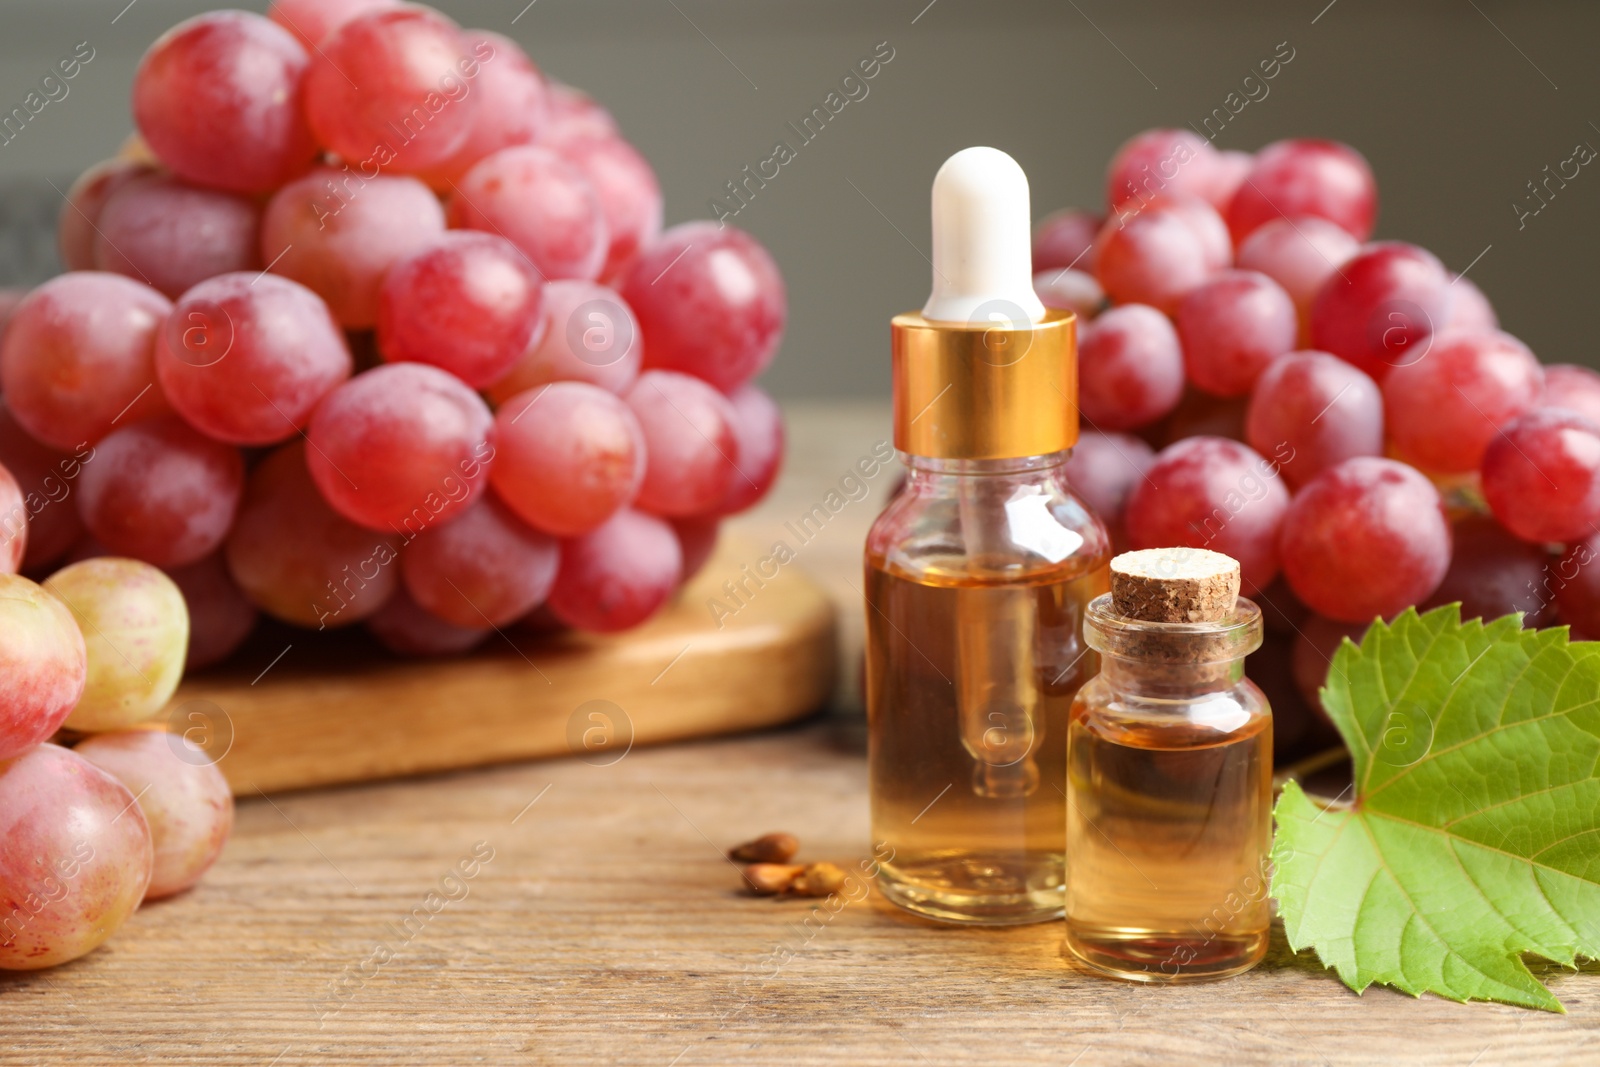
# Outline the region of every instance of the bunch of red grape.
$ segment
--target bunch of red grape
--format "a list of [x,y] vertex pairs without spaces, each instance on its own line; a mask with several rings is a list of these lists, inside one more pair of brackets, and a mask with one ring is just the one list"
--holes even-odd
[[32,291],[13,309],[0,350],[0,459],[16,478],[33,529],[23,564],[30,574],[59,560],[109,553],[166,569],[184,590],[196,622],[190,666],[218,661],[245,639],[259,610],[293,624],[326,629],[360,622],[402,655],[459,651],[536,610],[574,628],[616,632],[650,618],[711,552],[720,518],[753,505],[775,481],[785,439],[777,405],[750,382],[774,357],[787,315],[783,280],[768,253],[745,232],[698,221],[661,232],[662,196],[653,171],[604,109],[574,89],[546,80],[517,44],[495,33],[461,29],[434,9],[387,0],[276,0],[267,17],[227,10],[183,21],[155,42],[138,68],[131,95],[138,135],[120,157],[90,168],[72,188],[60,219],[60,249],[69,271]]
[[1600,550],[1600,374],[1583,366],[1542,366],[1526,345],[1503,331],[1485,295],[1421,247],[1396,241],[1370,242],[1377,206],[1375,181],[1363,156],[1344,144],[1319,140],[1282,140],[1255,153],[1221,152],[1188,130],[1151,130],[1125,143],[1109,165],[1107,214],[1068,209],[1046,218],[1034,235],[1035,285],[1044,303],[1080,313],[1080,409],[1087,429],[1068,467],[1075,485],[1129,546],[1204,546],[1239,558],[1246,591],[1302,632],[1296,656],[1303,685],[1319,683],[1339,638],[1411,606],[1462,601],[1464,616],[1492,618],[1520,610],[1532,627],[1561,621],[1600,636],[1600,574],[1586,566]]
[[[219,855],[234,822],[229,785],[204,752],[184,736],[148,726],[169,701],[182,675],[190,625],[182,592],[155,566],[128,559],[96,558],[66,566],[39,585],[16,574],[0,573],[0,969],[25,970],[52,966],[88,953],[111,935],[144,900],[170,896],[195,884]],[[63,727],[87,736],[70,749],[48,741]]]

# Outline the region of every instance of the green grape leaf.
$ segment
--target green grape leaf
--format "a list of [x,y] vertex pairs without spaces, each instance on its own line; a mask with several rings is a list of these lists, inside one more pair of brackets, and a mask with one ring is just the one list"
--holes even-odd
[[1352,753],[1355,791],[1351,810],[1316,805],[1291,781],[1276,806],[1273,888],[1292,948],[1311,947],[1358,994],[1375,981],[1418,995],[1428,991],[1454,1000],[1485,999],[1557,1012],[1565,1009],[1525,966],[1523,952],[1572,967],[1578,957],[1600,957],[1600,642],[1569,643],[1566,629],[1522,630],[1519,616],[1461,623],[1457,604],[1419,615],[1411,608],[1390,624],[1374,623],[1359,646],[1347,639],[1335,656],[1321,700]]

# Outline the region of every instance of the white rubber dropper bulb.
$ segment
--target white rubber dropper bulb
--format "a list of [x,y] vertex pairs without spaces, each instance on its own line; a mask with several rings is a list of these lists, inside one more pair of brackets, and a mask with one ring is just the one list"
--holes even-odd
[[1038,323],[1047,312],[1032,286],[1031,219],[1028,179],[1019,164],[1005,152],[989,147],[970,147],[951,156],[938,171],[932,188],[933,289],[922,315],[931,321],[971,323],[979,321],[1001,325],[1020,314],[1030,323]]

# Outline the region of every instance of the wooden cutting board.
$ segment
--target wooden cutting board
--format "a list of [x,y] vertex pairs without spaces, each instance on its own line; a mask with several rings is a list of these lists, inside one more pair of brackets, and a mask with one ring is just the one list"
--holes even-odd
[[706,602],[715,595],[731,606],[720,586],[762,553],[726,538],[718,553],[665,611],[640,628],[615,636],[506,630],[470,654],[446,659],[403,659],[387,654],[359,629],[322,634],[275,626],[263,629],[230,662],[187,679],[172,702],[166,726],[206,747],[239,795],[432,772],[540,757],[572,755],[596,765],[616,762],[633,746],[772,726],[805,716],[821,706],[833,689],[838,656],[835,606],[821,589],[793,566],[785,568],[718,627]]

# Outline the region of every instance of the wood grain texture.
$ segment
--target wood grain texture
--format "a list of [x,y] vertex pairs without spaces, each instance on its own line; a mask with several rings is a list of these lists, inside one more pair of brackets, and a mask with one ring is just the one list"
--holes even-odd
[[[0,1064],[642,1064],[926,1065],[1036,1063],[1095,1067],[1202,1063],[1284,1065],[1591,1065],[1600,1061],[1600,968],[1545,972],[1570,1015],[1412,998],[1379,988],[1354,996],[1310,958],[1289,953],[1278,928],[1266,963],[1236,980],[1182,988],[1134,987],[1077,972],[1062,957],[1059,924],[997,930],[950,929],[909,917],[873,896],[818,913],[814,902],[749,898],[720,850],[764,832],[785,829],[801,837],[801,857],[857,866],[871,854],[861,730],[849,715],[763,733],[632,751],[608,766],[566,757],[428,778],[242,799],[236,831],[219,864],[195,891],[141,910],[104,948],[71,965],[35,975],[0,975]],[[790,470],[780,494],[741,527],[763,543],[880,434],[884,412],[794,412]],[[877,499],[847,509],[799,556],[853,611],[860,539]],[[470,879],[444,879],[477,849],[494,851]]]

